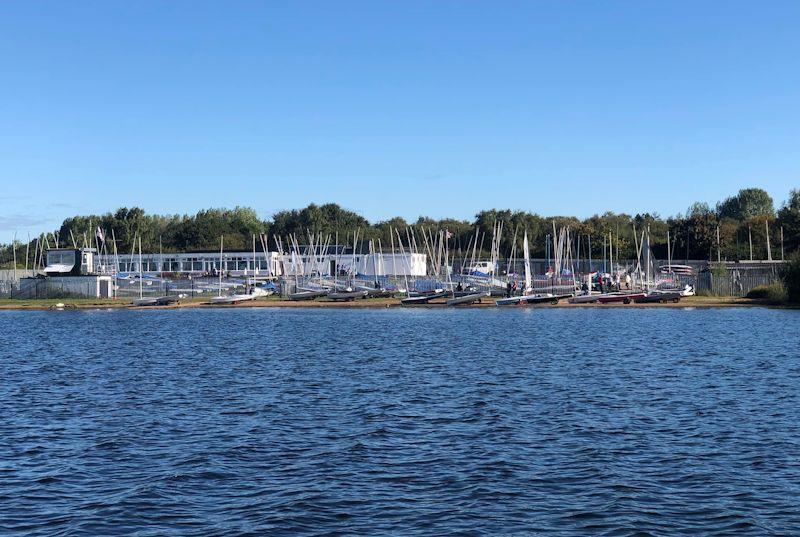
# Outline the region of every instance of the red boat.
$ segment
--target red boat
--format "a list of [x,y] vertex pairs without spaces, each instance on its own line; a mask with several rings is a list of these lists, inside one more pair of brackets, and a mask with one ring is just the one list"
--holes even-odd
[[599,296],[598,301],[600,303],[615,303],[620,302],[625,304],[629,304],[631,302],[644,297],[646,295],[643,293],[608,293]]

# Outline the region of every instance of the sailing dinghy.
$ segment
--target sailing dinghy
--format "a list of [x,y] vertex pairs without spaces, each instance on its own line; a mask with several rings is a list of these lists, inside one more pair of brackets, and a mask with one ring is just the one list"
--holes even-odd
[[596,292],[590,292],[592,291],[576,295],[569,299],[569,302],[573,304],[584,304],[597,302],[601,294],[602,293]]
[[296,301],[313,300],[328,295],[328,290],[302,290],[297,292],[288,294],[289,300]]
[[497,306],[530,305],[544,303],[548,303],[557,304],[560,299],[565,295],[554,295],[550,293],[532,293],[529,247],[527,232],[525,232],[523,243],[525,278],[525,286],[522,296],[514,296],[498,299],[494,302]]
[[482,299],[490,296],[490,292],[478,292],[452,298],[446,301],[446,306],[468,305],[476,302],[480,302]]
[[269,293],[258,287],[253,287],[249,293],[237,294],[223,296],[213,297],[209,299],[209,303],[217,305],[228,304],[234,304],[247,301],[251,301],[261,297],[269,296]]
[[447,291],[440,291],[437,292],[415,296],[408,297],[401,300],[401,304],[406,305],[419,305],[428,304],[432,300],[439,298],[449,297],[450,293]]
[[357,299],[362,299],[367,297],[367,291],[354,291],[334,291],[330,292],[326,295],[330,300],[337,301],[353,301]]
[[682,297],[681,292],[682,291],[677,290],[673,291],[654,291],[642,297],[635,299],[635,303],[656,303],[679,302]]
[[499,306],[520,305],[530,305],[548,303],[556,305],[562,297],[563,298],[570,295],[555,295],[548,293],[542,293],[540,294],[528,294],[520,296],[515,296],[499,299],[494,302]]
[[638,299],[645,297],[645,294],[641,292],[614,292],[610,293],[604,293],[598,297],[598,302],[602,304],[613,303],[622,303],[627,304]]

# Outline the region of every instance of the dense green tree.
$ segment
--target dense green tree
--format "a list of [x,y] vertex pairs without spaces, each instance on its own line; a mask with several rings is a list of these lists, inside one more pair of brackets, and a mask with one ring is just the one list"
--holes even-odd
[[311,204],[305,208],[298,210],[281,211],[273,215],[272,224],[273,232],[284,237],[292,233],[300,238],[306,237],[309,230],[313,233],[320,232],[324,234],[334,234],[338,232],[343,236],[350,234],[355,230],[369,227],[369,222],[357,213],[343,209],[336,204],[329,203],[321,206]]
[[728,218],[739,220],[746,220],[759,217],[774,217],[774,208],[773,201],[767,192],[762,189],[756,188],[741,189],[736,196],[732,196],[717,204],[717,214],[721,219]]
[[790,192],[789,198],[780,209],[778,213],[777,225],[783,227],[785,250],[792,252],[800,250],[800,189],[795,189]]
[[[800,189],[793,190],[775,217],[772,199],[760,188],[741,189],[736,195],[717,204],[715,212],[704,202],[693,203],[684,214],[665,219],[654,213],[643,212],[635,215],[609,212],[594,215],[583,220],[568,216],[545,217],[529,212],[504,209],[489,209],[477,213],[472,221],[420,217],[412,224],[400,217],[372,224],[358,214],[332,203],[276,212],[270,220],[261,220],[253,209],[242,207],[232,209],[214,208],[199,211],[193,215],[150,215],[138,207],[121,207],[114,212],[98,215],[78,215],[67,218],[56,232],[47,234],[47,244],[67,246],[95,245],[95,229],[103,229],[109,250],[114,237],[119,253],[134,251],[134,240],[141,236],[143,251],[185,251],[214,250],[219,247],[219,237],[224,234],[226,250],[250,250],[254,234],[266,232],[284,239],[294,233],[300,243],[308,243],[308,233],[337,236],[340,244],[351,244],[356,230],[361,241],[357,248],[367,252],[369,241],[379,241],[384,251],[397,244],[396,229],[407,246],[406,229],[416,237],[418,248],[423,246],[423,232],[437,236],[441,232],[448,232],[450,252],[460,257],[471,252],[477,235],[477,248],[482,256],[487,255],[492,241],[492,231],[499,221],[504,225],[500,247],[500,256],[508,256],[514,248],[521,253],[523,235],[527,232],[533,257],[545,257],[547,242],[553,243],[553,228],[569,227],[575,252],[580,247],[580,257],[587,257],[590,242],[593,258],[600,259],[610,234],[616,257],[630,259],[636,256],[636,243],[644,229],[649,229],[652,249],[657,258],[667,258],[666,240],[669,231],[673,259],[717,259],[717,228],[720,236],[720,257],[727,259],[749,259],[749,238],[752,237],[755,258],[766,258],[766,221],[769,225],[773,258],[778,260],[780,248],[780,227],[783,227],[787,255],[800,249]],[[12,246],[0,244],[0,267],[13,267]],[[23,267],[25,243],[19,243],[17,258]],[[28,248],[31,253],[36,247],[34,239]]]
[[713,212],[708,203],[704,202],[695,202],[687,208],[686,216],[687,218],[695,216],[704,216],[712,214]]

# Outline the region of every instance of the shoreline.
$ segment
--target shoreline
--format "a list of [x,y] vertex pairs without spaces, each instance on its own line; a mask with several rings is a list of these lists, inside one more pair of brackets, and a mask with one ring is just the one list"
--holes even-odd
[[[55,299],[0,299],[0,310],[23,311],[45,311],[54,310],[56,304],[63,303],[65,310],[117,309],[150,310],[201,308],[229,309],[234,308],[322,308],[345,309],[385,309],[389,308],[428,309],[480,309],[497,307],[492,299],[470,305],[446,306],[444,302],[410,306],[403,306],[397,298],[362,299],[350,302],[341,302],[324,300],[308,301],[294,301],[276,298],[269,298],[233,304],[209,304],[205,299],[189,298],[178,304],[159,306],[133,306],[131,300]],[[571,304],[565,300],[553,305],[506,306],[501,309],[530,308],[534,309],[571,308],[589,308],[606,309],[631,308],[636,309],[697,307],[704,308],[763,307],[795,309],[799,306],[772,303],[766,300],[732,297],[692,296],[683,298],[679,303],[649,303]]]

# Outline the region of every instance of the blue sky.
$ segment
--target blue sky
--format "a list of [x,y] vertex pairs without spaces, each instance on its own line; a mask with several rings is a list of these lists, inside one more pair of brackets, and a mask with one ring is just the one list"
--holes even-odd
[[253,206],[263,218],[280,209],[333,201],[376,221],[396,215],[470,218],[478,209],[496,207],[585,217],[604,210],[676,214],[696,200],[713,203],[745,186],[762,186],[780,203],[800,183],[800,2],[681,2],[677,1],[525,2],[202,2],[196,0],[161,2],[2,2],[0,17],[0,239],[56,227],[65,216],[136,205],[157,213],[190,213],[213,206]]

